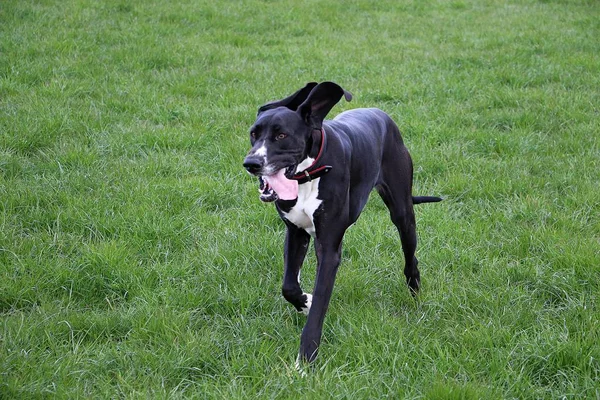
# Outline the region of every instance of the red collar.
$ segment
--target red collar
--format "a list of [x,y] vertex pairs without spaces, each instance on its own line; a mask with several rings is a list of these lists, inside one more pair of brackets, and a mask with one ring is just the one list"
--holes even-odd
[[329,172],[332,168],[332,166],[326,165],[316,167],[324,151],[326,140],[325,130],[321,127],[321,142],[319,150],[317,156],[309,167],[302,171],[294,175],[291,179],[296,180],[301,184],[311,181]]

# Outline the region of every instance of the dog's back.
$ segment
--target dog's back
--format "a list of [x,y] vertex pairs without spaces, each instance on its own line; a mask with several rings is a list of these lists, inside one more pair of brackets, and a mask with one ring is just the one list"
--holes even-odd
[[356,210],[356,217],[360,213],[368,197],[368,193],[375,187],[383,183],[384,177],[382,171],[386,170],[394,175],[395,185],[403,185],[408,193],[412,184],[412,163],[408,151],[404,145],[399,129],[389,115],[377,108],[360,108],[343,112],[331,120],[323,122],[325,126],[330,128],[340,139],[350,160],[350,169],[352,177],[350,199],[351,203],[351,210]]

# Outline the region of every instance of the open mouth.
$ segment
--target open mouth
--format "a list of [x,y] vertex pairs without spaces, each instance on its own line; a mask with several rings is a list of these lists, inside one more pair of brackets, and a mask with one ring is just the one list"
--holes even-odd
[[284,170],[284,174],[286,178],[291,179],[294,175],[297,168],[297,164],[293,164],[287,167],[282,167],[278,168],[272,165],[270,165],[263,169],[262,174],[258,173],[257,175],[263,178],[276,175],[276,174],[280,173],[281,170]]
[[264,179],[263,177],[259,177],[259,191],[260,195],[259,197],[261,201],[266,202],[272,202],[278,199],[277,194]]
[[290,179],[294,176],[297,166],[295,165],[293,165],[286,168],[284,174],[286,178]]
[[293,177],[296,167],[295,165],[289,167],[280,169],[273,174],[262,176],[259,178],[260,186],[259,190],[260,194],[260,199],[265,202],[271,202],[279,199],[284,200],[292,200],[297,198],[298,194],[298,181],[291,179]]

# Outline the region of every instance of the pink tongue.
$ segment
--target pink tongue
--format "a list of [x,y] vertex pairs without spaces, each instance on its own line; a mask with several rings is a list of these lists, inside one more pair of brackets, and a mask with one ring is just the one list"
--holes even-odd
[[295,180],[290,180],[285,177],[284,173],[286,169],[280,169],[276,174],[269,176],[265,176],[263,177],[277,194],[279,199],[284,200],[292,200],[298,198],[298,182]]

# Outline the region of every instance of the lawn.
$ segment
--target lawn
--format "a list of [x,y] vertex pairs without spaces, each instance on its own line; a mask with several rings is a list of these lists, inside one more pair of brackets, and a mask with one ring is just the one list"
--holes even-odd
[[[3,0],[0,8],[0,398],[338,398],[517,399],[600,398],[600,3],[593,0],[457,0],[245,1]],[[399,238],[382,201],[374,194],[358,222],[346,235],[342,263],[327,318],[319,358],[306,378],[293,369],[304,319],[280,296],[284,226],[272,206],[259,202],[256,182],[240,165],[249,146],[248,131],[259,105],[285,96],[312,81],[333,80],[354,94],[353,102],[336,105],[329,117],[354,107],[380,107],[399,124],[415,165],[415,195],[442,195],[444,202],[417,206],[422,291],[415,301],[405,286]],[[316,260],[311,250],[302,275],[305,289],[313,285]]]

